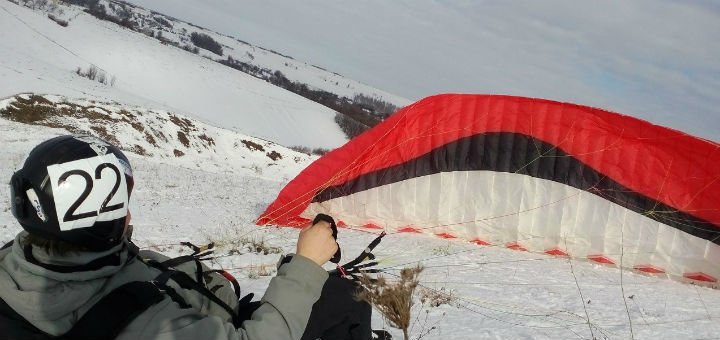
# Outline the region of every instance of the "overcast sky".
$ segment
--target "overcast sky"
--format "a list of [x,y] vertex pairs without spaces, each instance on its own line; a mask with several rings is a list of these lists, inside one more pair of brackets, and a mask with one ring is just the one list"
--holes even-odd
[[291,56],[413,100],[434,94],[448,92],[509,94],[567,101],[599,107],[639,117],[720,142],[720,1],[574,1],[390,0],[132,0],[129,1]]

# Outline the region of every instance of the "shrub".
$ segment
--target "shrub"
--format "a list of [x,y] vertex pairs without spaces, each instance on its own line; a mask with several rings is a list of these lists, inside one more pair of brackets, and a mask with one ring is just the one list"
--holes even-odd
[[194,47],[190,45],[185,45],[181,48],[187,51],[198,55],[199,51],[198,47]]
[[290,146],[289,148],[292,150],[309,155],[315,155],[322,156],[331,151],[330,149],[322,148],[317,148],[311,149],[310,147],[300,146]]
[[63,27],[67,27],[69,23],[68,22],[68,21],[60,19],[56,17],[52,14],[48,14],[48,18],[53,21],[57,23],[59,25]]
[[96,80],[98,71],[97,67],[93,66],[92,64],[88,69],[84,71],[79,67],[76,70],[76,74],[89,79],[92,80]]
[[276,151],[273,151],[266,153],[266,156],[270,158],[271,160],[276,161],[280,159],[282,159],[282,155]]
[[368,112],[379,118],[387,118],[391,114],[397,111],[398,107],[390,103],[384,101],[380,99],[373,97],[366,96],[362,94],[356,94],[353,98],[353,102],[361,107]]
[[311,151],[311,153],[314,155],[322,156],[331,151],[330,149],[320,148],[316,148]]
[[386,118],[395,107],[393,105],[374,98],[360,95],[353,100],[346,97],[341,97],[333,93],[317,89],[312,89],[305,84],[289,80],[282,72],[259,67],[251,64],[236,60],[229,55],[226,60],[218,60],[218,62],[263,80],[332,109],[339,113],[334,119],[348,138],[353,138]]
[[366,275],[360,276],[360,283],[365,289],[359,291],[356,297],[360,300],[368,302],[381,312],[384,317],[389,321],[390,325],[402,330],[404,335],[404,340],[409,340],[408,330],[410,325],[411,317],[411,308],[413,304],[413,295],[415,290],[419,284],[419,274],[423,271],[423,267],[418,266],[413,268],[405,268],[401,270],[400,276],[400,280],[396,282],[389,282],[381,276],[376,279],[372,279]]
[[92,65],[85,70],[80,67],[77,68],[75,72],[79,76],[87,78],[91,80],[97,81],[102,84],[107,85],[114,86],[116,80],[115,76],[109,77],[105,71],[98,68],[94,65]]
[[201,33],[193,32],[190,37],[193,44],[196,46],[207,50],[221,56],[223,55],[223,50],[221,45],[210,36],[206,34]]
[[263,146],[257,143],[255,143],[251,141],[245,140],[241,140],[241,141],[249,150],[254,151],[260,151],[264,152],[265,150]]
[[172,26],[172,24],[168,21],[161,17],[157,16],[156,16],[152,18],[160,24],[166,27],[171,28]]
[[304,153],[310,156],[311,150],[309,147],[302,146],[291,146],[288,148],[297,152]]
[[347,137],[351,139],[357,136],[371,127],[358,121],[347,115],[337,113],[334,120],[345,134]]

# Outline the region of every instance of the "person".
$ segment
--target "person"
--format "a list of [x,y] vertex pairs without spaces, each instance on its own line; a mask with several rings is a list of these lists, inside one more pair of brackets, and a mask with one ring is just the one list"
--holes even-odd
[[344,339],[367,340],[371,338],[369,304],[353,300],[354,290],[358,289],[351,281],[332,277],[321,267],[335,254],[338,247],[329,223],[321,221],[302,230],[299,235],[295,254],[284,258],[261,300],[254,303],[240,302],[231,282],[216,272],[208,271],[202,276],[182,267],[196,268],[192,262],[168,269],[168,257],[149,251],[138,251],[127,235],[131,216],[128,205],[134,183],[130,162],[118,147],[98,138],[89,136],[60,136],[41,143],[30,152],[22,167],[11,177],[11,211],[23,229],[0,253],[0,334],[10,338],[33,334],[38,336],[93,337],[87,335],[114,329],[116,339],[271,339]]

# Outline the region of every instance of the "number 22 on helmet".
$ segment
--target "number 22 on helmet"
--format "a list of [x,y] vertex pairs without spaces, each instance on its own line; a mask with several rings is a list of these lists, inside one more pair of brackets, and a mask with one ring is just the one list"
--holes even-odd
[[21,168],[13,174],[10,183],[12,213],[24,229],[29,232],[50,240],[58,240],[82,246],[92,250],[99,251],[111,248],[120,242],[127,218],[129,197],[134,183],[132,171],[127,158],[120,149],[98,138],[90,136],[60,136],[41,143],[32,150]]

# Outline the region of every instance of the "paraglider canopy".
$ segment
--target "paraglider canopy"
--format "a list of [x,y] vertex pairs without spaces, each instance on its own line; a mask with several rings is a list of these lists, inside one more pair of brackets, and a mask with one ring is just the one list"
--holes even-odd
[[449,94],[426,98],[399,111],[382,123],[314,162],[284,188],[276,199],[258,219],[257,224],[300,226],[317,213],[333,214],[347,224],[383,228],[388,232],[411,231],[432,233],[444,237],[462,237],[479,244],[500,244],[511,248],[588,258],[602,263],[619,264],[650,273],[661,273],[712,282],[720,278],[720,145],[631,117],[585,106],[531,98],[490,95],[458,95]]

